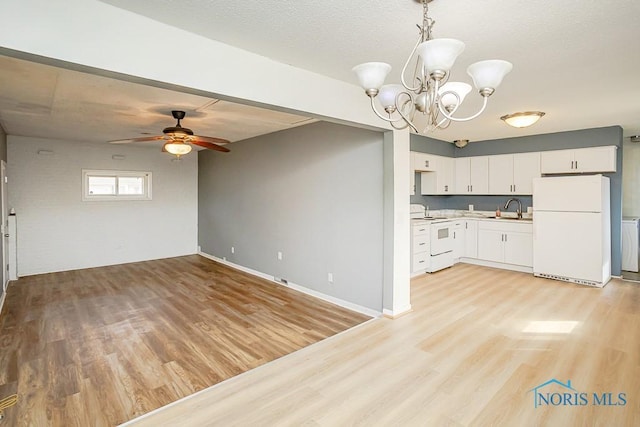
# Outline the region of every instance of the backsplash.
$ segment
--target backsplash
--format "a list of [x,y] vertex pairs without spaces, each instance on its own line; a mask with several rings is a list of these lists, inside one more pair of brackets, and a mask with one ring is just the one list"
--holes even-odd
[[[526,212],[528,207],[532,207],[532,196],[489,195],[463,195],[441,196],[418,195],[410,196],[411,203],[416,204],[421,204],[433,210],[438,209],[468,210],[470,204],[474,206],[474,210],[485,211],[495,211],[498,206],[503,210],[503,206],[510,197],[518,198],[522,204],[523,211]],[[515,211],[518,204],[513,204],[509,207],[509,211]]]

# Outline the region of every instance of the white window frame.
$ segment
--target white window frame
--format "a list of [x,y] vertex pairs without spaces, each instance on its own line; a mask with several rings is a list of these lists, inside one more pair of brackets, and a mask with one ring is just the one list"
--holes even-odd
[[[82,201],[131,201],[152,200],[152,172],[148,171],[133,171],[111,170],[98,170],[82,169]],[[116,194],[112,195],[106,195],[102,194],[98,195],[89,194],[89,177],[116,177]],[[119,177],[132,177],[143,178],[144,182],[143,186],[144,194],[140,195],[122,194],[118,194],[118,189],[117,185]]]

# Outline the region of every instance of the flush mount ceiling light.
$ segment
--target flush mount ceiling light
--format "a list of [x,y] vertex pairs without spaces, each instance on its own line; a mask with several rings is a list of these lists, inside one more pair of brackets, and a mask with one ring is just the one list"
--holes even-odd
[[459,148],[464,148],[469,142],[469,140],[467,139],[462,139],[460,140],[455,140],[453,141],[455,146]]
[[[432,38],[432,31],[435,21],[428,16],[428,4],[433,0],[413,0],[423,4],[423,26],[417,25],[420,31],[418,40],[402,69],[401,78],[402,84],[384,84],[384,80],[392,68],[389,64],[381,62],[370,62],[361,64],[353,68],[361,85],[371,100],[371,107],[378,117],[390,123],[395,129],[403,129],[409,126],[415,133],[420,133],[414,122],[416,114],[420,113],[426,117],[427,123],[423,133],[448,127],[451,121],[467,121],[478,117],[485,109],[489,98],[501,83],[505,75],[511,71],[513,64],[502,60],[487,60],[474,63],[468,67],[467,72],[472,78],[476,88],[483,99],[483,105],[477,113],[465,118],[452,117],[472,88],[466,83],[449,81],[450,71],[456,59],[465,48],[465,44],[459,40],[446,38]],[[414,72],[409,81],[405,77],[407,70],[414,63]],[[387,115],[379,112],[374,101],[376,97]]]
[[510,126],[518,128],[522,128],[530,126],[536,123],[546,113],[538,111],[530,111],[528,112],[520,112],[506,115],[501,117],[500,119],[506,122]]

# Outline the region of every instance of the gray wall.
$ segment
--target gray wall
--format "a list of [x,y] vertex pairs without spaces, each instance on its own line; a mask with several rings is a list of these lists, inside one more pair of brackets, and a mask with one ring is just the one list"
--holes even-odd
[[[622,128],[618,126],[607,127],[529,136],[473,142],[461,149],[457,148],[450,144],[454,152],[453,157],[464,157],[565,149],[611,145],[617,146],[617,172],[604,174],[610,178],[611,190],[611,225],[612,247],[612,274],[621,275],[621,230],[622,208],[622,193],[623,135]],[[422,196],[411,196],[412,203],[418,203],[429,205],[431,209],[445,208],[452,209],[467,209],[469,204],[474,204],[474,208],[478,210],[493,210],[502,202],[506,201],[506,196]],[[433,151],[426,150],[416,150],[434,154],[445,155],[440,147]],[[532,206],[531,197],[521,197],[524,206]],[[424,146],[433,146],[432,139],[416,136],[427,141],[423,142]]]
[[[8,139],[8,196],[9,207],[15,208],[18,218],[17,246],[18,274],[22,276],[181,256],[197,253],[197,159],[193,156],[185,156],[181,162],[172,162],[172,157],[158,148],[58,140],[10,135]],[[152,200],[82,201],[82,169],[141,171],[152,171]],[[117,153],[125,158],[117,161],[111,157]],[[37,154],[41,150],[49,151],[48,155]]]
[[[383,275],[383,134],[376,132],[322,122],[233,143],[230,153],[199,151],[199,244],[204,252],[263,273],[281,278],[316,291],[378,311],[382,311]],[[334,284],[327,283],[330,271],[334,276]],[[277,251],[283,252],[283,260],[277,260]]]

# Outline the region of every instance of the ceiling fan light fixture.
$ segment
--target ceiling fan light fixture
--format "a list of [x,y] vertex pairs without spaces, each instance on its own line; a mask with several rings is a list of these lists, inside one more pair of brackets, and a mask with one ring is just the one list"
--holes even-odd
[[192,146],[181,142],[170,141],[165,144],[163,150],[169,153],[178,156],[178,157],[189,153],[192,151]]
[[513,127],[519,128],[523,128],[528,127],[536,123],[546,113],[539,111],[531,111],[527,112],[521,112],[505,115],[499,118],[509,125]]

